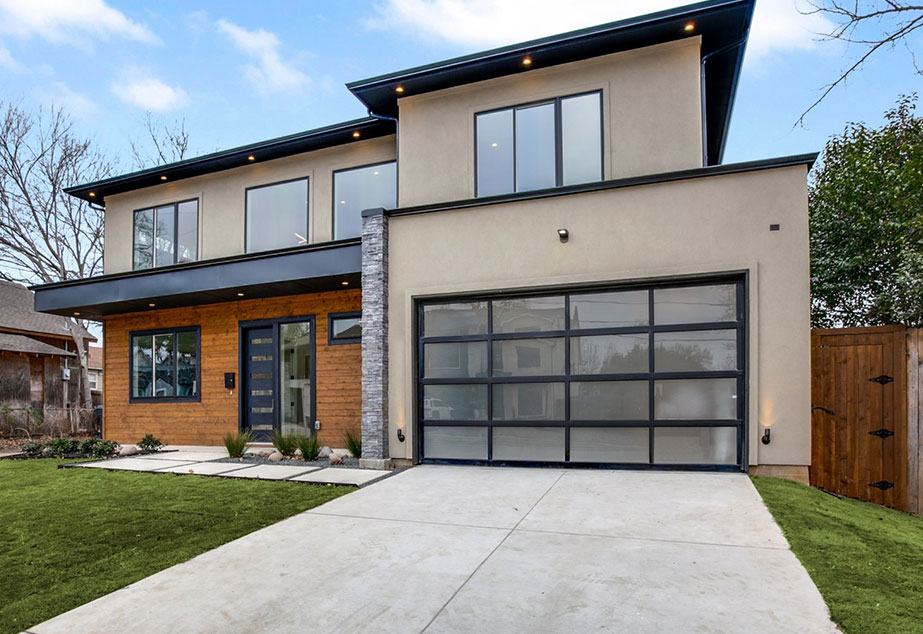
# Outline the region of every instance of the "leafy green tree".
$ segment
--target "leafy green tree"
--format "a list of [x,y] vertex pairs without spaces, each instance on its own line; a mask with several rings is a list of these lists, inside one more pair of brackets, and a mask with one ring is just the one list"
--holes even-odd
[[895,107],[887,112],[885,126],[875,129],[860,123],[849,124],[843,134],[827,141],[822,164],[816,168],[809,190],[812,272],[812,322],[815,327],[894,325],[923,326],[923,119],[915,115],[916,95],[901,97]]

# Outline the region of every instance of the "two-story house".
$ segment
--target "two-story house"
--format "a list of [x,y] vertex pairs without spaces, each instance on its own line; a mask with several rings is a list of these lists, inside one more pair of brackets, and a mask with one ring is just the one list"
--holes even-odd
[[80,186],[69,193],[106,208],[105,275],[35,288],[38,310],[95,317],[105,322],[105,435],[129,443],[149,432],[176,444],[217,444],[227,431],[249,430],[261,441],[281,432],[316,434],[322,443],[341,447],[344,431],[362,432],[364,464],[458,461],[485,464],[554,464],[683,469],[758,470],[805,478],[810,454],[809,351],[809,269],[806,176],[814,155],[724,165],[722,158],[754,4],[752,0],[709,1],[350,83],[347,88],[369,109],[368,117]]

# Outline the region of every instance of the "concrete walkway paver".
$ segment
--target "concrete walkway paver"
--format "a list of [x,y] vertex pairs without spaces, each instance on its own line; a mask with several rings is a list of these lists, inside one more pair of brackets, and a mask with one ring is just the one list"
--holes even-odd
[[191,461],[173,460],[154,460],[146,458],[134,457],[128,457],[94,462],[83,463],[75,466],[89,468],[93,468],[147,472],[152,472],[169,467],[183,466],[197,464]]
[[225,477],[246,478],[253,479],[276,480],[283,480],[291,478],[298,475],[317,470],[318,467],[259,464],[238,469],[221,475]]
[[387,476],[391,474],[390,470],[359,469],[347,468],[337,468],[335,469],[327,468],[292,477],[291,480],[295,481],[325,484],[339,484],[356,485],[367,484],[376,480]]
[[742,474],[653,473],[425,466],[408,470],[239,539],[28,630],[34,634],[133,633],[356,632],[569,632],[598,631],[649,634],[665,632],[836,634],[819,593],[790,550],[748,479]]
[[169,472],[178,474],[201,475],[219,475],[246,468],[246,465],[220,462],[202,462],[198,463],[192,463],[180,466],[172,466],[160,469],[156,472],[161,473]]

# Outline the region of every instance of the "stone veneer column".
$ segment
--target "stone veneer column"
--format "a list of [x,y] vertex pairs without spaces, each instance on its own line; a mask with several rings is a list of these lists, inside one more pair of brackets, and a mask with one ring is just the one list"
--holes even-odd
[[362,258],[361,282],[362,288],[362,333],[361,346],[362,368],[362,415],[361,424],[362,456],[360,467],[382,468],[390,466],[388,412],[388,219],[383,208],[367,209],[362,212],[361,248]]

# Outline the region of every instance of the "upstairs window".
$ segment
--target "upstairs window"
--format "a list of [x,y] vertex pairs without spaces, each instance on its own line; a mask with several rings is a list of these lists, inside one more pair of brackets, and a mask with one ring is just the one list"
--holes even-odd
[[396,162],[384,163],[334,172],[334,222],[333,235],[336,240],[361,236],[361,211],[379,207],[389,209],[396,207],[397,185]]
[[476,154],[477,166],[476,195],[481,197],[584,183],[602,180],[602,131],[601,94],[599,91],[476,114]]
[[258,252],[307,244],[308,240],[309,213],[308,206],[308,178],[299,179],[251,188],[246,191],[246,234],[245,251],[249,253]]
[[138,270],[197,260],[198,228],[198,200],[192,200],[134,211],[133,246],[133,269]]

